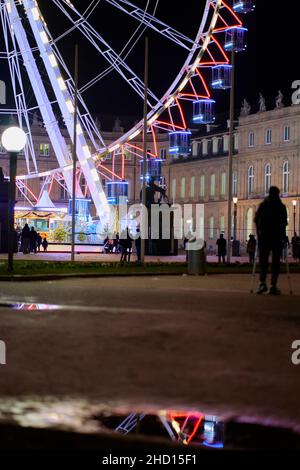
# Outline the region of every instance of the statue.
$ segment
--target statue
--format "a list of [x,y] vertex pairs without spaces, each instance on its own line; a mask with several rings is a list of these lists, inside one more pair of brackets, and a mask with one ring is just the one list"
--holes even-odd
[[116,132],[121,132],[122,130],[121,126],[121,122],[119,118],[120,117],[116,117],[115,122],[113,127],[113,131]]
[[248,103],[246,99],[244,99],[242,104],[241,113],[240,115],[243,117],[244,117],[249,115],[251,111],[251,107],[249,103]]
[[265,99],[262,94],[261,92],[259,95],[259,112],[266,112],[266,104]]
[[280,89],[278,92],[278,96],[276,98],[276,108],[279,109],[283,108],[284,106],[283,100],[284,96],[282,92],[281,91]]

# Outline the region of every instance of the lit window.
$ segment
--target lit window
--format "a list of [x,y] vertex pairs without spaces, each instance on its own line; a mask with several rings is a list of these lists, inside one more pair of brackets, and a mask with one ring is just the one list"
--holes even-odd
[[225,218],[223,214],[220,218],[220,233],[224,233],[225,231]]
[[222,173],[221,178],[221,196],[225,196],[226,192],[226,173]]
[[207,155],[208,153],[208,142],[206,139],[202,141],[202,151],[203,155]]
[[219,149],[219,140],[218,138],[214,138],[213,141],[213,152],[214,154],[218,153]]
[[192,176],[190,180],[190,197],[193,198],[195,197],[195,176]]
[[236,196],[237,195],[238,187],[238,177],[237,172],[234,172],[233,175],[233,179],[232,186],[233,196]]
[[248,195],[251,195],[253,193],[254,189],[254,170],[253,166],[250,166],[248,170]]
[[271,186],[271,165],[269,164],[268,163],[265,167],[265,181],[264,188],[265,186],[265,191],[266,195],[268,193]]
[[290,175],[289,163],[290,162],[286,161],[283,166],[283,194],[288,194],[289,190],[289,173]]
[[205,197],[205,175],[201,175],[200,178],[200,197],[203,198]]
[[284,129],[284,142],[289,142],[290,140],[290,126],[285,126]]
[[211,183],[210,192],[210,196],[213,197],[215,196],[215,174],[211,175]]
[[212,239],[214,238],[214,218],[215,217],[211,216],[209,222],[209,238]]
[[268,145],[272,144],[272,131],[271,129],[267,129],[266,132],[265,137],[265,141],[266,145]]
[[240,134],[236,133],[234,135],[234,150],[237,151],[239,150],[239,135]]
[[176,180],[177,179],[173,178],[172,183],[172,196],[173,202],[176,198]]
[[182,177],[181,180],[180,196],[183,200],[185,198],[186,188],[186,178],[184,177]]
[[224,135],[223,138],[223,150],[224,152],[228,152],[229,150],[229,137],[228,135]]
[[46,143],[41,143],[40,146],[40,156],[44,156],[45,157],[49,156],[50,152],[50,145]]
[[255,145],[255,136],[254,132],[250,132],[249,135],[249,147],[254,147]]
[[160,157],[162,160],[166,160],[167,156],[167,150],[166,148],[162,148],[161,150],[160,148]]

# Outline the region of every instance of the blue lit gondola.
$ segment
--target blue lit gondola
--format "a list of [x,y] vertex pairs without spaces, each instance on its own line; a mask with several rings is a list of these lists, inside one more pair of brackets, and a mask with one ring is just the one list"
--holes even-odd
[[240,52],[246,49],[245,37],[246,33],[248,30],[246,28],[240,27],[234,27],[226,30],[225,44],[224,46],[225,50],[229,52],[233,51],[236,52]]
[[110,181],[106,183],[106,191],[107,199],[109,204],[115,205],[119,204],[120,198],[122,197],[127,199],[128,197],[129,191],[129,183],[126,181]]
[[169,153],[172,155],[177,156],[181,155],[186,156],[190,154],[191,152],[191,132],[189,131],[175,131],[169,133]]
[[193,121],[200,124],[210,124],[214,122],[215,120],[215,101],[210,99],[202,99],[193,102]]
[[[75,215],[76,219],[78,219],[88,221],[90,216],[90,209],[91,201],[90,199],[82,198],[76,198],[75,203]],[[68,215],[72,215],[73,200],[71,199],[69,200],[68,209]]]
[[255,2],[252,0],[234,0],[233,3],[233,9],[236,13],[245,14],[252,12],[255,8]]
[[219,66],[212,67],[212,88],[217,89],[223,89],[221,90],[229,89],[231,86],[231,76],[232,66],[230,65],[217,65]]
[[[151,179],[155,179],[155,181],[159,181],[161,179],[162,173],[162,160],[158,158],[149,158],[148,160],[147,158],[146,176],[146,180],[147,182],[151,180]],[[141,161],[140,164],[140,178],[143,179],[143,161]]]

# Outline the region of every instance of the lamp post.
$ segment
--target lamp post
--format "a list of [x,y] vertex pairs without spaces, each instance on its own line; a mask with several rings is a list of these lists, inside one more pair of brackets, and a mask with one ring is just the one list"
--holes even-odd
[[237,239],[237,207],[238,199],[237,197],[233,197],[234,211],[234,225],[233,238],[235,242]]
[[296,231],[296,212],[297,200],[293,200],[292,202],[293,208],[293,232],[295,235]]
[[21,128],[13,126],[5,130],[2,135],[1,140],[3,146],[9,155],[10,169],[9,201],[8,202],[8,270],[9,272],[13,271],[13,258],[15,237],[14,224],[14,211],[16,187],[17,156],[20,151],[24,149],[27,139],[25,132]]

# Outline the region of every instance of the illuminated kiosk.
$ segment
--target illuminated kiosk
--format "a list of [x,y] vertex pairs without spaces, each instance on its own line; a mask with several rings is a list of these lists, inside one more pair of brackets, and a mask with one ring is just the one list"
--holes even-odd
[[39,200],[35,206],[22,206],[17,204],[15,207],[15,222],[18,233],[23,228],[26,222],[31,227],[33,226],[36,231],[40,233],[42,237],[46,237],[49,241],[51,238],[51,232],[60,224],[66,221],[66,217],[68,209],[65,207],[57,207],[50,198],[47,190],[44,190]]

